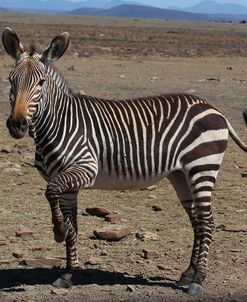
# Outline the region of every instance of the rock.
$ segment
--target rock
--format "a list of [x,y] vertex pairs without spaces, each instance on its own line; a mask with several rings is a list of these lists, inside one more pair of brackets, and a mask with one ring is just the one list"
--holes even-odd
[[74,65],[72,65],[68,67],[67,70],[72,71],[76,70],[75,69]]
[[7,264],[8,265],[12,263],[16,262],[16,259],[3,259],[5,260],[0,260],[0,265],[6,265]]
[[96,238],[111,241],[117,241],[131,234],[131,230],[130,226],[126,225],[119,225],[113,224],[115,225],[108,225],[101,228],[96,229],[93,231]]
[[119,216],[118,213],[113,213],[115,212],[111,213],[105,216],[105,220],[111,222],[111,223],[115,223],[119,220]]
[[105,216],[110,214],[110,211],[105,208],[101,207],[95,207],[91,208],[86,208],[86,212],[91,215],[94,216],[101,217],[105,217]]
[[218,226],[217,225],[216,230],[219,230],[231,232],[247,232],[247,225],[242,225],[238,224],[232,225],[226,225],[222,224]]
[[31,267],[41,268],[50,267],[48,268],[55,267],[61,267],[62,263],[62,261],[61,259],[53,258],[37,258],[33,259],[23,259],[20,263],[19,261],[19,265],[25,265]]
[[134,292],[135,290],[134,286],[130,285],[127,285],[127,286],[126,290],[130,292]]
[[101,258],[94,256],[90,256],[88,260],[87,260],[85,264],[94,265],[101,265],[102,263],[102,262]]
[[152,208],[153,211],[162,211],[162,208],[158,205],[153,205]]
[[160,239],[160,238],[156,233],[146,232],[140,232],[136,234],[136,237],[141,240],[143,241],[152,240],[156,241]]
[[233,67],[231,66],[227,66],[227,70],[233,70]]
[[19,259],[24,257],[24,252],[20,251],[16,251],[11,254],[16,258]]
[[0,294],[0,302],[11,302],[15,301],[18,302],[15,298],[13,301],[13,298],[8,297],[2,294]]
[[16,237],[29,237],[33,235],[33,232],[29,227],[22,225],[21,224],[16,232]]
[[5,145],[1,147],[0,150],[1,153],[13,153],[14,151],[14,147],[9,145]]
[[146,259],[152,259],[157,258],[159,257],[159,253],[155,250],[147,249],[143,249],[143,258]]
[[33,251],[49,251],[52,249],[50,247],[46,246],[40,246],[38,247],[34,247],[30,249]]
[[157,267],[158,269],[163,271],[166,270],[165,266],[158,264]]
[[7,243],[7,239],[5,235],[0,234],[0,246],[8,244]]
[[21,144],[15,144],[14,148],[14,152],[16,152],[20,154],[22,154],[24,152],[34,152],[34,149],[35,147],[27,145]]
[[61,296],[66,295],[68,293],[68,289],[64,288],[53,288],[55,289],[51,289],[51,294]]
[[157,185],[152,185],[143,189],[140,190],[145,190],[152,191],[157,189]]
[[21,165],[11,162],[5,161],[6,162],[1,162],[0,165],[0,169],[4,169],[2,170],[6,169],[11,168],[21,169]]

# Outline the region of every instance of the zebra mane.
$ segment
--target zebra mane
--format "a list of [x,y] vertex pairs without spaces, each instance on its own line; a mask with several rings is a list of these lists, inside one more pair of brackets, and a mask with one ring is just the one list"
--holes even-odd
[[47,67],[47,71],[48,75],[52,77],[52,78],[56,83],[61,90],[68,95],[76,95],[77,93],[73,91],[73,90],[68,83],[61,74],[53,65],[49,64],[47,64],[46,67]]

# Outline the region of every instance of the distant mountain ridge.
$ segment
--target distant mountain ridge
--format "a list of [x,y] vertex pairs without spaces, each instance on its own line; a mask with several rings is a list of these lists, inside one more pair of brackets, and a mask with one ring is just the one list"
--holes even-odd
[[194,6],[190,7],[186,7],[179,10],[182,10],[188,12],[196,13],[213,14],[242,15],[247,15],[247,6],[239,5],[240,4],[226,3],[222,4],[218,3],[215,1],[209,0],[211,1],[203,1]]
[[71,14],[83,15],[106,16],[120,17],[135,18],[144,18],[167,19],[188,20],[192,20],[211,19],[208,15],[191,13],[175,10],[162,9],[154,7],[145,6],[137,5],[132,5],[124,4],[112,8],[106,9],[91,9],[85,8],[77,9],[71,12]]
[[1,7],[9,9],[13,9],[30,10],[42,10],[47,9],[45,10],[66,11],[71,11],[80,8],[84,7],[91,8],[102,8],[106,9],[123,4],[129,3],[130,4],[134,4],[137,3],[131,0],[126,2],[121,0],[86,0],[82,1],[74,2],[67,0],[10,0],[0,0]]
[[108,16],[134,18],[151,18],[177,20],[203,20],[230,21],[237,22],[247,19],[247,6],[237,5],[232,3],[220,4],[212,0],[205,0],[192,7],[178,8],[159,8],[145,5],[137,4],[144,0],[78,0],[78,2],[72,2],[68,0],[1,0],[0,6],[4,9],[15,11],[61,13],[74,14],[91,16]]

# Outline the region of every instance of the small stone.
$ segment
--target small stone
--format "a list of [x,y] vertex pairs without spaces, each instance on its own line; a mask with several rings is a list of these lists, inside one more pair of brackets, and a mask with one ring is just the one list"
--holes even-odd
[[9,145],[3,145],[5,146],[1,147],[0,152],[3,153],[13,153],[14,149],[14,147]]
[[153,211],[162,211],[162,208],[158,205],[153,205],[152,208]]
[[86,213],[87,213],[93,216],[101,217],[105,217],[105,216],[110,214],[110,211],[103,207],[94,207],[92,208],[86,208]]
[[16,237],[29,237],[33,235],[33,232],[29,227],[22,225],[21,224],[16,232]]
[[163,271],[166,270],[165,266],[158,264],[157,267],[158,269]]
[[137,239],[139,239],[143,241],[152,240],[156,241],[160,239],[160,238],[156,233],[146,232],[140,232],[136,234]]
[[143,258],[146,259],[154,259],[159,257],[159,253],[155,250],[147,249],[143,249]]
[[216,230],[220,230],[230,232],[247,232],[247,225],[242,225],[238,224],[232,225],[226,225],[222,224],[218,226],[217,225]]
[[50,247],[46,246],[37,246],[39,247],[34,247],[30,249],[33,251],[49,251],[52,249]]
[[105,220],[110,222],[113,223],[117,222],[119,219],[119,217],[118,213],[111,213],[105,216]]
[[100,256],[108,256],[108,253],[106,251],[102,250],[100,254]]
[[3,259],[5,260],[0,260],[0,265],[4,265],[9,264],[16,262],[16,259]]
[[20,259],[24,257],[24,252],[20,251],[16,251],[11,254],[15,257],[15,258]]
[[68,67],[67,70],[72,71],[76,70],[75,69],[74,65],[72,65]]
[[227,66],[227,70],[233,70],[232,66]]
[[94,230],[94,235],[97,237],[95,238],[111,241],[117,241],[131,234],[131,230],[130,226],[126,225],[121,225],[111,224],[113,225],[108,225]]
[[50,267],[48,268],[55,267],[61,267],[62,263],[61,259],[53,258],[36,258],[34,259],[23,259],[20,263],[19,261],[19,265],[25,265],[31,267],[41,268]]
[[8,244],[7,243],[7,239],[5,235],[0,234],[0,246]]
[[51,294],[61,296],[66,295],[68,293],[68,289],[62,288],[53,288],[55,289],[51,289]]
[[157,185],[152,185],[150,186],[142,189],[140,190],[145,190],[152,191],[157,189]]
[[127,285],[127,286],[126,290],[130,292],[134,292],[135,290],[134,286],[130,285]]
[[102,262],[101,258],[94,256],[90,256],[88,260],[87,260],[85,264],[94,265],[92,266],[97,265],[101,265],[102,263]]

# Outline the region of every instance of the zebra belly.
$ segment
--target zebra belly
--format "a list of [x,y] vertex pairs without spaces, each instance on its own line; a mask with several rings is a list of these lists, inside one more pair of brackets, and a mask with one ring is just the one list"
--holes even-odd
[[164,174],[157,175],[150,177],[145,178],[141,177],[139,178],[132,176],[134,177],[120,177],[115,174],[116,173],[109,175],[108,173],[104,172],[100,172],[98,175],[94,184],[91,188],[94,189],[115,190],[121,190],[126,189],[131,190],[142,189],[150,186],[158,182],[164,178],[167,176]]

